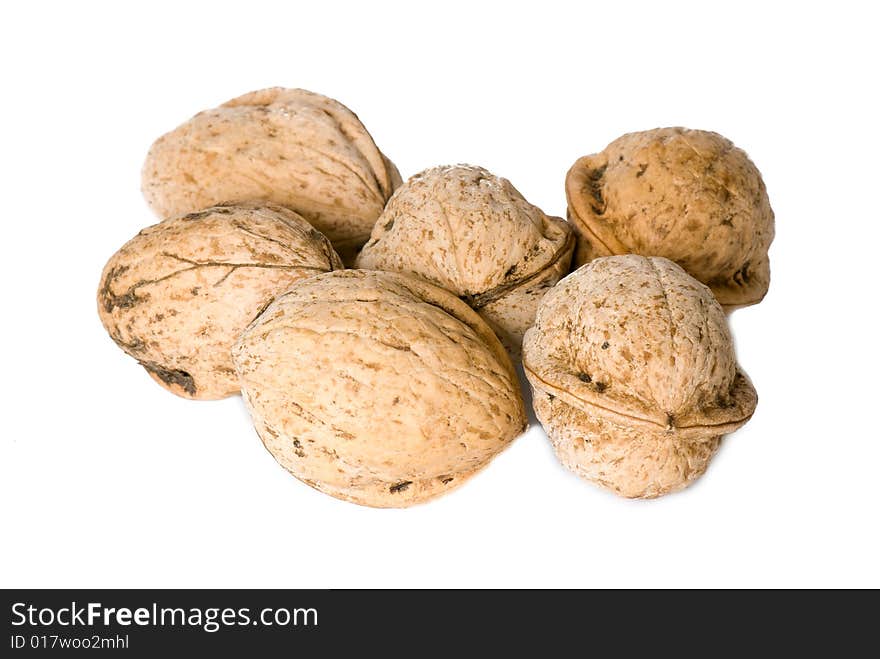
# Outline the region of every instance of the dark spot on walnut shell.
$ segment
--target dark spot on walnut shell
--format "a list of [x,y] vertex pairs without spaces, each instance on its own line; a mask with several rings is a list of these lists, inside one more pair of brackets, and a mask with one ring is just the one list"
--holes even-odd
[[185,371],[181,370],[165,368],[158,364],[150,362],[140,362],[143,367],[148,371],[153,374],[166,384],[170,386],[177,386],[184,390],[188,395],[193,396],[196,392],[196,386],[193,377]]

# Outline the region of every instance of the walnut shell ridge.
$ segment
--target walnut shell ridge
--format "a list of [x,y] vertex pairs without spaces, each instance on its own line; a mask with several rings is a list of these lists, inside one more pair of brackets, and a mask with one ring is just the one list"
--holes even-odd
[[100,320],[118,347],[137,360],[160,385],[185,398],[216,399],[239,393],[239,386],[231,358],[231,346],[243,330],[273,298],[299,279],[344,267],[327,239],[295,212],[279,206],[261,202],[216,206],[159,223],[141,231],[110,258],[103,271],[97,298]]
[[374,222],[401,179],[396,167],[382,154],[357,116],[340,102],[302,89],[271,88],[244,94],[216,108],[204,111],[158,139],[150,148],[142,170],[142,191],[150,207],[162,218],[181,215],[222,202],[259,199],[274,202],[298,212],[329,238],[343,259],[349,259],[368,238]]
[[454,293],[470,304],[492,328],[514,356],[519,356],[523,333],[533,322],[538,303],[546,291],[568,272],[576,241],[570,227],[563,219],[548,216],[527,201],[508,180],[494,175],[482,168],[468,165],[434,167],[415,175],[396,191],[378,220],[368,242],[357,258],[357,267],[415,274]]
[[535,411],[563,464],[580,476],[626,497],[651,498],[685,487],[704,472],[724,435],[747,423],[758,401],[753,385],[737,365],[725,314],[709,289],[666,258],[628,255],[597,258],[562,280],[542,300],[534,325],[526,334],[523,349],[525,374],[533,389]]
[[665,128],[627,134],[610,143],[601,153],[580,158],[569,170],[566,180],[568,217],[578,235],[575,268],[597,257],[631,253],[669,258],[683,267],[689,274],[710,287],[720,303],[728,310],[761,302],[769,287],[770,273],[768,250],[774,236],[774,216],[761,174],[744,152],[718,133],[680,128]]
[[404,507],[432,499],[457,486],[480,469],[526,428],[525,412],[515,372],[500,342],[475,312],[452,294],[415,277],[378,271],[348,270],[320,275],[300,282],[275,300],[245,331],[233,349],[233,360],[240,377],[244,398],[263,443],[282,466],[306,484],[337,498],[373,507]]

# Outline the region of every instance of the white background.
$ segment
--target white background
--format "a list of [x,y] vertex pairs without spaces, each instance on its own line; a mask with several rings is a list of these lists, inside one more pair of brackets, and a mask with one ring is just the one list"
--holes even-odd
[[[696,3],[458,3],[262,3],[251,0],[237,4],[27,3],[0,8],[2,239],[2,415],[0,419],[0,587],[716,586],[880,586],[878,527],[880,452],[877,343],[878,203],[878,41],[870,4]],[[512,180],[527,198],[551,214],[564,215],[563,175],[576,157],[597,151],[623,132],[672,125],[717,130],[747,150],[764,175],[777,218],[770,293],[763,303],[732,315],[739,358],[761,394],[754,420],[726,440],[705,477],[686,492],[651,502],[621,500],[577,479],[559,467],[540,428],[534,428],[470,483],[443,499],[409,510],[372,510],[330,499],[291,478],[262,447],[239,399],[191,403],[163,391],[109,340],[97,319],[95,295],[101,268],[115,249],[154,220],[139,193],[139,169],[151,141],[197,112],[247,91],[273,85],[299,86],[333,96],[353,108],[406,178],[427,166],[458,162],[478,163]]]

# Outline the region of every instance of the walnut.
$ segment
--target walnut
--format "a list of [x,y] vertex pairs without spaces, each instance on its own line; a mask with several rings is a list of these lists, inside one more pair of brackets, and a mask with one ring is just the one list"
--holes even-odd
[[525,412],[515,372],[500,342],[477,314],[455,296],[420,279],[395,273],[348,270],[319,275],[302,281],[280,296],[247,328],[233,350],[233,360],[240,377],[245,400],[262,441],[278,462],[301,481],[334,497],[374,507],[401,507],[423,502],[456,487],[484,466],[526,427]]
[[597,257],[630,253],[670,258],[710,288],[726,310],[761,302],[768,289],[770,277],[768,250],[774,236],[774,216],[761,175],[746,153],[717,133],[679,128],[666,128],[628,134],[616,139],[601,153],[581,158],[569,170],[566,181],[569,219],[579,237],[575,260],[576,267]]
[[102,323],[118,346],[137,360],[160,385],[185,398],[214,399],[236,394],[240,390],[229,353],[233,343],[244,328],[276,295],[301,278],[343,267],[327,239],[297,214],[283,207],[263,203],[214,206],[146,228],[113,255],[103,270],[98,296],[98,310]]
[[335,100],[300,89],[271,88],[245,94],[214,109],[203,111],[152,144],[142,170],[142,191],[152,209],[162,218],[189,213],[220,202],[260,199],[283,205],[300,214],[328,237],[344,260],[352,257],[368,238],[372,227],[390,195],[401,182],[397,168],[381,153],[355,114]]
[[525,373],[533,389],[534,408],[562,463],[578,475],[627,497],[652,498],[684,487],[704,472],[723,435],[738,429],[751,417],[758,400],[753,386],[736,364],[733,346],[723,310],[707,288],[666,258],[629,255],[595,259],[564,279],[543,298],[534,326],[526,333],[523,350]]
[[538,208],[528,203],[509,181],[478,167],[459,165],[429,169],[411,178],[394,194],[373,229],[370,239],[358,257],[357,267],[412,273],[453,292],[471,305],[493,329],[511,353],[518,357],[523,334],[532,323],[539,300],[568,270],[575,243],[574,236],[568,224],[561,219],[547,216]]

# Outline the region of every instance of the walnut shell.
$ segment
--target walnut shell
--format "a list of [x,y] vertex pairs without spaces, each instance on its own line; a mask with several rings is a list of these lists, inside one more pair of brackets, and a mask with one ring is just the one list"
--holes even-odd
[[348,270],[318,276],[300,282],[273,302],[247,329],[233,349],[233,359],[241,380],[244,397],[262,441],[279,463],[300,480],[321,491],[344,500],[375,507],[404,507],[434,498],[459,485],[510,443],[526,427],[525,412],[515,372],[499,341],[477,314],[453,295],[418,278],[394,273]]
[[723,435],[740,427],[751,417],[757,402],[756,390],[737,365],[725,314],[708,289],[666,258],[629,255],[595,259],[558,283],[542,300],[534,326],[526,333],[523,350],[525,373],[533,389],[535,411],[563,464],[578,475],[627,497],[650,498],[683,488],[704,472]]
[[774,236],[774,216],[760,172],[744,152],[718,133],[680,128],[665,128],[623,135],[598,154],[580,158],[569,170],[566,180],[569,219],[578,235],[578,248],[574,257],[576,267],[597,257],[630,253],[670,258],[711,289],[720,303],[728,310],[761,302],[768,289],[770,277],[768,250]]
[[538,303],[545,292],[567,273],[575,244],[574,236],[568,224],[560,218],[548,217],[538,208],[528,203],[508,180],[496,176],[480,167],[458,165],[429,169],[409,179],[392,197],[373,229],[370,239],[358,257],[357,267],[410,273],[415,274],[458,295],[472,306],[495,331],[507,349],[518,357],[524,332],[533,322]]
[[142,170],[142,191],[151,208],[162,218],[185,214],[217,203],[259,199],[271,201],[295,210],[329,238],[343,259],[353,258],[355,252],[367,240],[375,220],[401,179],[396,167],[381,153],[355,114],[335,100],[300,89],[269,88],[245,94],[214,109],[203,111],[152,144]]
[[102,323],[118,346],[139,362],[160,385],[183,397],[197,399],[216,399],[238,393],[239,389],[229,350],[241,332],[274,297],[299,279],[343,267],[328,240],[296,213],[280,206],[262,203],[243,203],[209,208],[145,228],[111,257],[104,269],[98,294],[98,310]]

